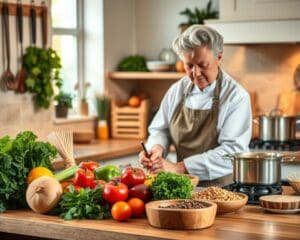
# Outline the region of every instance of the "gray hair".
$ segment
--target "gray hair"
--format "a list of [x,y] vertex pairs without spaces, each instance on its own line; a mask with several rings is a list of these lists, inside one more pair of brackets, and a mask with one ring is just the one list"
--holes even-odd
[[215,57],[217,58],[219,54],[223,52],[223,37],[215,30],[209,27],[202,25],[192,25],[180,35],[175,38],[172,44],[173,49],[178,55],[180,58],[185,53],[191,51],[197,47],[206,46],[213,51]]

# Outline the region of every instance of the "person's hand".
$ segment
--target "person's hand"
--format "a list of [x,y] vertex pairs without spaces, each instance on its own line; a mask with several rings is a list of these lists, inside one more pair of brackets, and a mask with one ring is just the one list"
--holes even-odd
[[156,159],[152,161],[152,167],[150,168],[150,172],[153,173],[157,173],[160,171],[164,171],[176,173],[186,173],[186,170],[183,162],[175,163],[171,162],[168,160],[161,157],[160,158],[156,158]]
[[152,148],[149,152],[149,156],[146,156],[146,153],[143,151],[142,150],[139,154],[139,161],[142,165],[145,168],[149,170],[152,166],[152,161],[153,161],[158,158],[161,158],[163,154],[164,150],[164,149],[161,145],[157,144],[152,147]]

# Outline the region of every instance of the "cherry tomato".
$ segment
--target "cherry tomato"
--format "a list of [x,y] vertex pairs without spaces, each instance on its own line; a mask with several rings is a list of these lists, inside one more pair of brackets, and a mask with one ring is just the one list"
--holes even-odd
[[127,167],[122,171],[121,176],[121,182],[125,184],[129,187],[131,187],[139,184],[144,183],[146,177],[144,171],[140,168]]
[[137,198],[130,198],[132,199],[128,200],[128,203],[132,210],[132,216],[137,217],[142,217],[145,212],[145,205],[143,201],[141,199]]
[[126,202],[122,201],[115,202],[111,209],[111,214],[113,219],[119,221],[124,221],[128,220],[131,216],[132,212],[130,205]]
[[99,163],[98,162],[90,161],[88,162],[82,162],[80,163],[80,167],[84,169],[88,169],[92,171],[93,171],[97,168],[99,167]]
[[128,197],[128,188],[125,184],[112,181],[105,184],[104,187],[102,195],[104,199],[108,202],[112,204],[119,201],[126,201]]
[[145,202],[147,202],[151,200],[151,194],[150,187],[145,184],[138,184],[129,189],[129,197],[132,198],[138,198],[144,201]]
[[94,181],[94,176],[93,172],[87,169],[85,169],[79,168],[76,172],[74,177],[73,184],[78,186],[88,188],[86,187],[93,188],[96,186],[96,185]]

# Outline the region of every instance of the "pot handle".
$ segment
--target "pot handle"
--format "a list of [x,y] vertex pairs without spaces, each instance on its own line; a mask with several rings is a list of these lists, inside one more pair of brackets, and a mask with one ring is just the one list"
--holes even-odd
[[226,154],[222,156],[222,159],[225,160],[230,160],[232,163],[232,165],[235,159],[235,156],[231,154]]

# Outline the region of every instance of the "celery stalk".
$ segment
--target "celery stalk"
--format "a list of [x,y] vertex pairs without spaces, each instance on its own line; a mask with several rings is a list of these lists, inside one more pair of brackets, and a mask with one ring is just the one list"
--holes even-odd
[[66,169],[61,171],[54,175],[54,178],[60,182],[69,178],[72,177],[79,168],[79,166],[75,165],[76,166],[72,166]]

